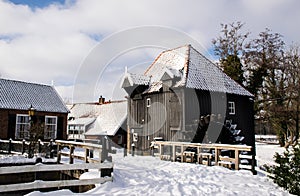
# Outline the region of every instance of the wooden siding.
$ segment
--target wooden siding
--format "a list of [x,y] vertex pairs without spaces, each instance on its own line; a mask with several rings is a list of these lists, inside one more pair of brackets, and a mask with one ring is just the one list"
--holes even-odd
[[[130,95],[134,99],[129,99],[129,114],[128,123],[130,134],[137,133],[138,137],[138,141],[134,142],[129,136],[129,144],[135,143],[136,149],[142,151],[149,151],[150,144],[154,137],[161,137],[167,141],[177,141],[213,143],[219,142],[226,143],[231,143],[227,139],[228,136],[224,135],[224,124],[226,120],[231,120],[233,124],[237,124],[237,129],[242,130],[240,135],[245,137],[243,143],[254,147],[254,128],[253,103],[249,97],[201,90],[189,89],[190,88],[177,89],[174,91],[167,88],[162,88],[164,91],[154,93]],[[229,115],[228,108],[228,101],[235,101],[235,115]],[[208,124],[200,126],[200,121],[201,117],[208,117]],[[151,98],[151,106],[147,108],[147,99]]]

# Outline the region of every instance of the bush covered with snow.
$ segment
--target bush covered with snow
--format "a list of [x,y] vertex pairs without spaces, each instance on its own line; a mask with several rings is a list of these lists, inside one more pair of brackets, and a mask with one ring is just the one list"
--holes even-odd
[[275,162],[278,164],[271,166],[266,166],[269,173],[270,172],[271,173],[270,177],[272,178],[275,183],[289,191],[290,193],[298,195],[300,192],[300,144],[299,144],[292,148],[293,149],[288,149],[281,155],[277,153],[275,155]]

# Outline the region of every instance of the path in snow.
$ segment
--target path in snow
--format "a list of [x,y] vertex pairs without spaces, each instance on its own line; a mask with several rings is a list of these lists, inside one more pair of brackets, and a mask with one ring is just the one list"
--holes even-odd
[[[114,157],[115,162],[114,173],[114,181],[99,185],[95,188],[83,194],[92,195],[156,195],[223,195],[288,195],[288,193],[284,191],[266,177],[254,175],[249,171],[244,170],[234,171],[221,167],[216,166],[212,167],[196,164],[174,162],[162,161],[157,158],[151,157],[142,157],[138,156],[134,157],[130,156],[123,158],[120,153]],[[72,194],[70,191],[56,192],[44,193],[47,195],[67,195]],[[29,195],[37,195],[42,194],[39,192],[34,192]]]

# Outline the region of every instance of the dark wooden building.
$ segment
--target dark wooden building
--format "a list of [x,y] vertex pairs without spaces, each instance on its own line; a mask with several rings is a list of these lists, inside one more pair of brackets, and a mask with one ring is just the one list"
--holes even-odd
[[151,141],[158,137],[168,141],[175,141],[236,144],[246,144],[255,147],[254,128],[253,99],[253,95],[246,90],[220,70],[217,66],[197,51],[190,45],[184,46],[162,52],[148,68],[143,75],[128,73],[127,70],[123,79],[122,86],[128,94],[128,145],[134,144],[137,150],[144,152],[149,150]]
[[29,139],[34,129],[39,131],[34,131],[40,136],[38,137],[45,140],[54,139],[66,139],[67,127],[67,116],[69,111],[56,91],[52,86],[17,81],[4,79],[0,79],[0,139],[7,139],[11,138],[16,140]]

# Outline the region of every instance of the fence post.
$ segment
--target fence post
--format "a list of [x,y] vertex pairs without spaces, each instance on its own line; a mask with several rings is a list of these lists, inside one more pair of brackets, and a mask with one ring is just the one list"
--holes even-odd
[[240,159],[239,158],[239,149],[235,149],[235,170],[239,170]]
[[50,158],[53,158],[54,157],[53,153],[54,155],[53,143],[53,139],[51,139],[50,142],[49,146],[50,144]]
[[133,142],[131,146],[132,146],[132,156],[136,155],[135,154],[135,144]]
[[25,144],[25,139],[23,139],[22,142],[22,154],[26,153],[25,152],[25,148],[26,142]]
[[61,144],[57,143],[57,163],[59,164],[61,160],[61,154],[60,149],[60,145]]
[[73,156],[75,147],[72,145],[71,144],[70,149],[69,160],[69,164],[73,164],[74,162],[74,157]]
[[42,140],[38,139],[38,153],[41,153],[41,141]]
[[252,147],[251,151],[252,153],[251,168],[251,172],[252,170],[253,175],[257,175],[257,171],[255,169],[256,164],[257,166],[256,161],[255,156],[256,158],[255,154],[256,156],[255,147]]
[[127,155],[127,151],[126,144],[124,144],[123,152],[123,156],[126,157]]
[[8,153],[11,154],[12,148],[12,139],[10,138],[9,140]]
[[85,148],[85,163],[88,163],[89,149],[87,148]]
[[106,138],[102,137],[101,140],[102,146],[101,161],[102,162],[103,162],[107,159],[108,155],[107,146],[106,142]]

